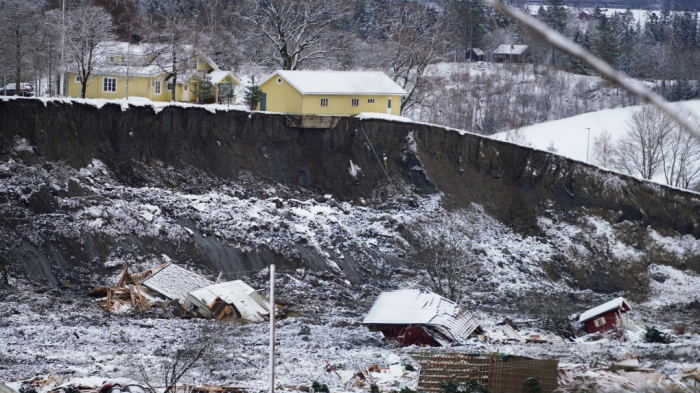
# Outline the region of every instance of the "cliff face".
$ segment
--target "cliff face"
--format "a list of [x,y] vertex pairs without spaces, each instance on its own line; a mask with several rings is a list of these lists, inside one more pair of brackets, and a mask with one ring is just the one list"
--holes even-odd
[[[694,254],[675,254],[650,240],[653,234],[695,240],[700,238],[700,201],[698,195],[627,177],[542,151],[428,125],[346,117],[340,118],[332,129],[295,128],[299,120],[283,115],[233,111],[212,113],[200,108],[165,107],[158,114],[151,107],[131,107],[124,111],[120,105],[106,104],[101,108],[77,103],[69,104],[26,99],[0,101],[0,153],[3,163],[18,155],[17,144],[24,140],[32,148],[33,158],[24,157],[25,163],[63,163],[77,170],[89,166],[95,159],[101,161],[122,185],[134,188],[153,186],[156,176],[162,188],[177,187],[180,182],[162,175],[167,167],[178,173],[194,173],[202,193],[222,182],[245,184],[250,179],[289,191],[282,204],[292,199],[294,190],[321,198],[329,193],[337,201],[378,209],[389,200],[409,208],[420,198],[439,196],[443,209],[466,209],[475,204],[519,236],[536,238],[554,250],[551,259],[540,261],[550,280],[565,280],[575,287],[606,291],[629,290],[645,292],[647,265],[664,264],[700,272],[700,258]],[[173,247],[173,241],[119,237],[111,238],[83,232],[81,241],[64,239],[63,246],[25,244],[24,269],[28,276],[58,283],[58,270],[81,269],[88,261],[105,260],[124,241],[145,253],[161,253],[202,264],[212,270],[227,268],[241,271],[261,268],[272,261],[292,267],[324,268],[314,250],[299,242],[294,257],[258,248],[252,252],[243,251],[236,245],[201,236],[196,223],[172,216],[172,220],[194,232],[189,241]],[[607,236],[607,245],[597,243],[604,235],[592,238],[581,235],[575,242],[587,250],[582,254],[562,239],[553,239],[551,230],[558,225],[579,225],[582,216],[599,218],[614,230],[614,240]],[[31,208],[33,214],[46,215],[59,210],[53,198],[64,196],[83,197],[80,185],[67,181],[62,190],[41,189],[30,183],[31,198],[18,198],[5,193],[3,203],[21,200]],[[357,278],[362,269],[349,252],[348,258],[334,258],[343,273]],[[618,241],[640,253],[629,261],[611,251],[611,242]],[[379,252],[372,257],[398,264],[402,257]]]

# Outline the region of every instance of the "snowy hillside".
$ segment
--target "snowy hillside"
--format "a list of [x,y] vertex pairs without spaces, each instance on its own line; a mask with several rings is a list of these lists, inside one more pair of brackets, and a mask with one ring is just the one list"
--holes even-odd
[[[593,141],[605,131],[609,132],[615,141],[625,132],[633,113],[640,110],[641,106],[631,106],[625,108],[607,109],[562,119],[533,125],[491,135],[495,139],[523,144],[542,150],[551,150],[551,145],[556,149],[555,153],[587,163],[587,150],[593,146]],[[673,104],[700,114],[700,99]],[[588,162],[594,163],[591,155],[592,151],[589,151]],[[590,127],[590,140],[587,132]]]

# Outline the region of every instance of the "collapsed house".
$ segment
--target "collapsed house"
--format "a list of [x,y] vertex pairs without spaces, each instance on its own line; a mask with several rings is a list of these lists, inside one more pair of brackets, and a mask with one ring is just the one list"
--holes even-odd
[[190,292],[215,284],[213,282],[202,276],[172,263],[169,263],[153,273],[140,284],[159,294],[171,300],[177,300],[180,304],[184,304]]
[[619,297],[582,313],[578,321],[584,323],[588,333],[602,332],[613,329],[620,325],[623,319],[623,314],[631,310],[631,308],[625,299],[621,297]]
[[188,293],[185,303],[185,308],[189,313],[206,318],[216,318],[220,320],[234,318],[240,318],[255,322],[263,322],[270,313],[269,297],[265,291],[257,291],[241,280],[236,280],[208,286]]
[[477,319],[466,308],[459,306],[453,302],[434,293],[416,290],[383,291],[379,296],[363,321],[371,330],[382,332],[385,337],[399,342],[401,346],[417,345],[422,346],[448,346],[454,343],[463,344],[472,334],[483,332]]
[[97,304],[105,310],[114,313],[120,313],[132,309],[144,311],[151,307],[151,304],[165,298],[181,304],[190,315],[198,317],[224,319],[242,319],[254,322],[261,322],[267,319],[270,311],[269,298],[266,291],[257,291],[241,280],[221,283],[215,283],[198,274],[171,263],[167,263],[132,275],[126,266],[116,286],[94,288],[88,295],[100,298]]

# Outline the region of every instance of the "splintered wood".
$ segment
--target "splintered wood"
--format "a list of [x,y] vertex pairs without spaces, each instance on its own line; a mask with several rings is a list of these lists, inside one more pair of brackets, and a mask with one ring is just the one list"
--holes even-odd
[[97,297],[105,297],[105,299],[96,303],[105,310],[111,312],[118,312],[127,308],[133,308],[140,311],[146,310],[150,307],[150,303],[146,296],[141,292],[141,286],[128,271],[128,267],[125,267],[121,277],[117,285],[112,287],[96,288],[87,294]]
[[554,391],[557,387],[557,377],[558,359],[536,359],[514,356],[504,356],[500,354],[477,354],[426,352],[415,352],[410,354],[422,367],[418,391],[442,393],[441,383],[453,380],[463,384],[470,380],[477,380],[494,393],[518,393],[522,392],[524,380],[531,377],[539,377],[542,383],[543,393]]

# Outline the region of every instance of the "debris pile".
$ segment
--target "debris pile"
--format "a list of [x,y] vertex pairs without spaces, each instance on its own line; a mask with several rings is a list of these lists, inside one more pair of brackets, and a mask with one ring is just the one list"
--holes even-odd
[[102,298],[97,304],[105,310],[114,313],[120,313],[132,308],[141,311],[147,310],[151,305],[151,301],[153,297],[146,294],[141,286],[128,271],[128,266],[126,266],[119,281],[115,286],[96,288],[89,292],[87,295]]
[[355,372],[341,372],[340,376],[345,388],[349,390],[360,391],[364,390],[371,391],[371,385],[376,385],[382,391],[399,391],[405,388],[413,390],[417,390],[420,371],[420,365],[409,356],[405,356],[406,360],[403,365],[400,357],[394,354],[392,354],[387,357],[386,367],[380,367],[376,364],[369,366],[362,366]]
[[181,304],[190,316],[207,318],[228,319],[237,319],[255,322],[262,322],[269,319],[270,301],[266,291],[257,291],[241,280],[219,283],[215,283],[198,274],[171,263],[167,263],[132,275],[126,266],[116,286],[94,288],[88,295],[100,298],[97,304],[108,312],[121,313],[131,309],[142,311],[149,309],[154,302],[167,300]]
[[558,382],[560,390],[567,392],[592,391],[618,391],[622,390],[631,391],[662,391],[685,390],[688,384],[656,372],[654,369],[641,368],[638,357],[632,355],[618,360],[608,367],[595,365],[591,366],[579,364],[566,364],[560,365],[558,374]]

